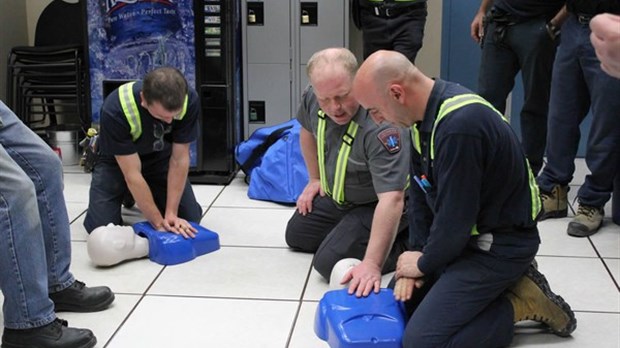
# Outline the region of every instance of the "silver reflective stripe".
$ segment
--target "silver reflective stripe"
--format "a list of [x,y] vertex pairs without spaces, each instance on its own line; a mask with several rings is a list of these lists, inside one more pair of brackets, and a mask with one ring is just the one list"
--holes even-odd
[[130,132],[133,141],[136,141],[140,136],[142,132],[140,116],[137,104],[133,95],[133,86],[135,82],[129,82],[119,87],[119,97],[122,108],[126,118],[130,126]]

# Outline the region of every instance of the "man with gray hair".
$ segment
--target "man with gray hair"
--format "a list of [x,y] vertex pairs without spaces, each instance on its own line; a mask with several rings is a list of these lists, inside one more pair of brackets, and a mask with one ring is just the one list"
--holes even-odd
[[304,92],[297,116],[302,126],[300,141],[309,176],[309,183],[297,200],[297,209],[288,224],[286,231],[286,243],[295,250],[315,253],[313,266],[325,279],[329,279],[335,264],[342,259],[355,258],[363,260],[347,272],[341,280],[341,284],[349,283],[349,292],[361,296],[366,296],[372,291],[379,292],[382,273],[393,271],[398,255],[407,249],[407,221],[404,201],[409,165],[409,132],[387,125],[376,125],[351,95],[352,82],[358,65],[355,56],[345,48],[330,48],[315,53],[309,60],[307,67],[310,84]]

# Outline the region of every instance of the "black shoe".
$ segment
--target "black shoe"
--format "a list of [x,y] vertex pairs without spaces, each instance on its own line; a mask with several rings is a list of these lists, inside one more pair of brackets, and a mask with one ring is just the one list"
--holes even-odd
[[2,338],[2,348],[90,348],[95,346],[97,342],[96,338],[90,329],[67,328],[68,322],[60,319],[56,319],[52,322],[44,326],[36,328],[20,330],[5,328]]
[[50,299],[54,302],[56,312],[64,311],[77,312],[96,312],[107,308],[114,300],[114,295],[110,288],[104,286],[96,287],[86,287],[84,283],[76,280],[70,287],[58,292],[49,294]]

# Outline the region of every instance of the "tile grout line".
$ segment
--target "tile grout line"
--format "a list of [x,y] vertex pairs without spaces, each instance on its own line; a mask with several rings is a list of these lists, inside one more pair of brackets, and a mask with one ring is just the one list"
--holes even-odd
[[600,254],[594,243],[591,238],[592,237],[587,237],[589,242],[593,248],[598,257],[598,258],[602,263],[608,274],[610,276],[613,283],[618,291],[620,292],[620,287],[612,272],[608,266],[604,259]]
[[298,301],[298,305],[290,330],[285,347],[285,348],[289,348],[295,329],[299,316],[301,309],[302,304],[303,306],[303,301],[310,277],[310,276],[312,272],[312,263],[311,263],[307,274],[304,286],[300,295],[300,297]]
[[154,278],[152,282],[148,285],[144,292],[141,294],[139,299],[136,303],[134,307],[130,310],[126,316],[113,333],[103,347],[104,348],[108,347],[108,346],[116,335],[128,320],[146,296],[150,289],[161,275],[166,268],[164,265],[160,271]]

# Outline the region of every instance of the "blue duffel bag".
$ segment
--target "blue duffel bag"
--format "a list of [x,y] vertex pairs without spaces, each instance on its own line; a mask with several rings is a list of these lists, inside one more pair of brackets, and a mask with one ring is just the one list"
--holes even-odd
[[252,199],[263,200],[290,204],[295,202],[308,182],[308,175],[301,151],[299,137],[301,126],[297,120],[293,120],[273,126],[260,128],[253,132],[248,139],[236,146],[236,160],[246,176],[246,181],[249,185],[248,192],[248,197]]

